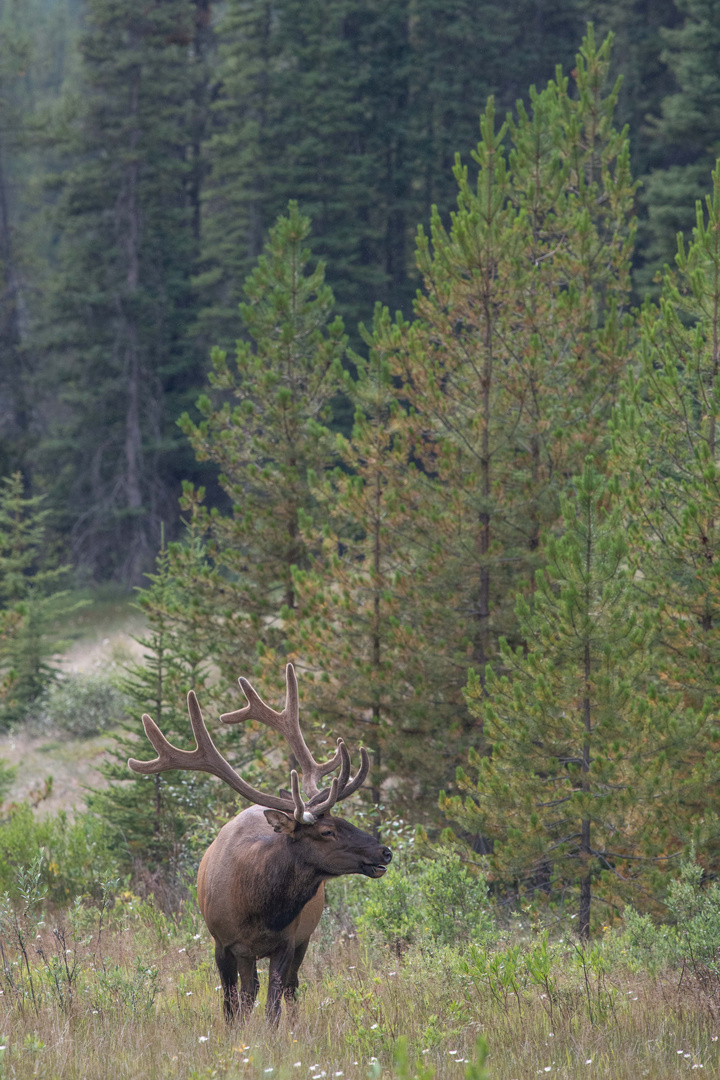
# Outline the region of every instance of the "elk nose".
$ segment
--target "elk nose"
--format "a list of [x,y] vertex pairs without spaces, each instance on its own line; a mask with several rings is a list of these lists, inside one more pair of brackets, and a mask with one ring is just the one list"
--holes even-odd
[[385,864],[389,864],[392,859],[392,854],[391,849],[382,846],[381,851],[382,857]]

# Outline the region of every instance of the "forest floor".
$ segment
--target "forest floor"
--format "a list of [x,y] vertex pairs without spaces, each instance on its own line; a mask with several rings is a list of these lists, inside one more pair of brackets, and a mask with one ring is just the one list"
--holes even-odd
[[[33,730],[32,725],[29,730],[16,729],[0,735],[0,759],[17,768],[16,780],[7,797],[9,802],[29,799],[36,804],[36,813],[41,816],[64,810],[71,812],[85,809],[85,791],[88,786],[101,787],[106,783],[98,770],[112,741],[112,734],[104,733],[93,738],[80,739],[56,732]],[[56,660],[59,669],[66,674],[119,674],[124,665],[140,658],[143,650],[136,640],[144,631],[144,617],[133,605],[133,595],[108,589],[79,591],[69,599],[83,603],[69,618],[61,631],[70,644]],[[53,777],[50,793],[44,797],[48,777]]]

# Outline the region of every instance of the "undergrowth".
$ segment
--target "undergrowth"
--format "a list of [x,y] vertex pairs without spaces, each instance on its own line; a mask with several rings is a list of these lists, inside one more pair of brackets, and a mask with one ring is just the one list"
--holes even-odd
[[[168,916],[112,879],[96,882],[93,900],[79,900],[64,910],[50,904],[40,859],[17,874],[13,899],[7,894],[0,905],[0,1077],[101,1080],[107,1077],[270,1080],[515,1080],[536,1076],[662,1079],[694,1072],[720,1078],[720,996],[711,977],[718,947],[715,893],[702,890],[697,872],[688,870],[677,886],[677,920],[692,921],[703,947],[700,953],[680,924],[672,934],[630,914],[625,931],[608,930],[588,946],[568,937],[552,938],[538,926],[519,919],[511,930],[493,927],[487,902],[468,919],[478,931],[466,941],[447,942],[447,924],[439,908],[443,882],[429,873],[424,887],[431,890],[427,933],[416,923],[402,940],[391,916],[384,929],[367,921],[361,930],[343,909],[346,892],[339,882],[301,972],[301,995],[294,1015],[284,1015],[277,1029],[267,1026],[261,1003],[247,1023],[225,1026],[210,940],[192,900]],[[379,899],[384,883],[351,883],[365,888],[366,914]],[[463,872],[451,863],[449,887],[456,899]]]

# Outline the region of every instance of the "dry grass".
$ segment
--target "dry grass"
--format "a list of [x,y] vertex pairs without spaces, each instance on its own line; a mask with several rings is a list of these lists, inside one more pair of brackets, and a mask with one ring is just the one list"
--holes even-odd
[[[65,943],[69,960],[76,961],[72,1001],[67,1001],[67,973],[52,919],[48,918],[26,948],[34,978],[35,1006],[31,999],[21,953],[7,940],[3,943],[12,971],[5,979],[0,1000],[0,1076],[18,1078],[179,1078],[242,1077],[248,1080],[361,1080],[393,1075],[396,1040],[405,1035],[412,1060],[442,1080],[463,1078],[479,1032],[485,1035],[490,1051],[487,1066],[492,1080],[519,1080],[539,1076],[665,1079],[690,1073],[720,1078],[720,1029],[713,1001],[686,981],[679,989],[676,972],[655,978],[617,965],[600,979],[589,976],[587,985],[571,945],[555,961],[556,986],[552,1008],[538,989],[520,981],[518,994],[497,999],[464,971],[458,951],[415,948],[402,957],[353,937],[333,940],[329,920],[311,950],[302,971],[304,985],[297,1012],[274,1029],[266,1024],[261,1006],[245,1025],[225,1026],[209,940],[191,908],[172,926],[148,905],[128,897],[116,905],[98,943],[98,912],[79,913]],[[53,991],[53,964],[60,980]]]

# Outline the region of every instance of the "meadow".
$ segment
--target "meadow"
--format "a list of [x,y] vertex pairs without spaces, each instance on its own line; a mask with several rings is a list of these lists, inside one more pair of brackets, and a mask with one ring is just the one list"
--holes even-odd
[[[38,863],[18,876],[16,900],[3,900],[1,918],[0,1077],[61,1079],[240,1078],[244,1080],[412,1080],[518,1080],[537,1076],[665,1079],[702,1069],[702,1076],[720,1076],[720,993],[713,940],[709,952],[679,931],[658,930],[639,914],[587,945],[561,933],[550,934],[537,916],[518,916],[503,929],[487,909],[470,940],[445,942],[436,911],[418,898],[413,932],[394,938],[356,887],[337,885],[302,970],[300,1001],[276,1028],[268,1025],[262,1008],[266,975],[261,967],[261,1002],[248,1022],[225,1025],[211,944],[192,897],[172,915],[163,914],[153,902],[105,883],[97,900],[78,901],[64,911],[47,907]],[[385,900],[378,892],[372,903],[391,913],[402,886],[399,870]],[[703,901],[697,913],[707,935],[717,933],[717,912]],[[434,896],[442,906],[457,900],[455,896]]]

